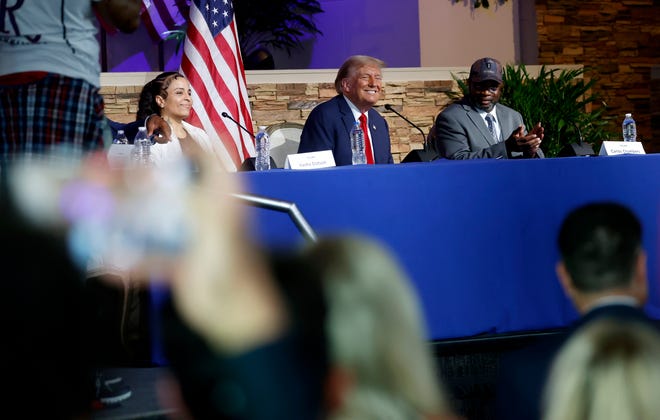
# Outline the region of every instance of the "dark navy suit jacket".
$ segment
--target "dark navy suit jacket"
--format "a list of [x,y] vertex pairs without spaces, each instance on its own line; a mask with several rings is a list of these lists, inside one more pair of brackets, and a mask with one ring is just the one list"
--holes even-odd
[[[298,153],[328,150],[332,151],[335,162],[337,166],[352,164],[352,155],[350,137],[350,132],[355,122],[351,109],[342,95],[338,95],[333,98],[316,106],[312,111],[305,122],[301,137]],[[390,144],[389,129],[385,120],[375,109],[369,109],[368,114],[368,120],[374,155],[375,164],[382,164],[393,163]]]
[[499,375],[496,390],[496,419],[517,420],[533,420],[541,418],[541,402],[543,390],[554,358],[562,346],[575,332],[596,319],[609,318],[631,321],[638,321],[658,328],[657,323],[648,317],[641,309],[627,305],[619,304],[609,304],[591,310],[573,324],[565,334],[555,336],[540,340],[528,347],[503,355],[500,364]]

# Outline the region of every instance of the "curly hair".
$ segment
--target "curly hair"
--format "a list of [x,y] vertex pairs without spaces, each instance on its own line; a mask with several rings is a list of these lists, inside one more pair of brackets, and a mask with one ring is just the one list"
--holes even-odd
[[186,78],[178,72],[163,72],[149,82],[145,84],[140,94],[138,106],[138,110],[136,116],[136,120],[143,120],[153,114],[161,115],[161,109],[156,102],[156,96],[160,96],[164,99],[167,98],[167,89],[173,80],[180,78]]

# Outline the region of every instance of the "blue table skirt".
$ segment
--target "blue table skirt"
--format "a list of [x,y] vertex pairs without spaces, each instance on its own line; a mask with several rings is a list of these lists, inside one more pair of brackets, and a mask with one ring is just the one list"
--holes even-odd
[[[564,327],[577,316],[558,283],[554,269],[558,256],[556,235],[563,217],[574,207],[591,201],[612,200],[628,205],[641,219],[644,227],[644,244],[649,256],[650,300],[646,308],[653,317],[660,318],[660,291],[658,285],[658,223],[660,195],[660,155],[639,156],[583,157],[525,160],[475,160],[333,168],[303,171],[282,170],[238,173],[247,192],[294,202],[319,235],[353,232],[368,235],[381,241],[393,251],[411,278],[422,304],[430,339],[443,339]],[[253,214],[251,234],[266,247],[298,246],[304,240],[285,214],[246,206]]]

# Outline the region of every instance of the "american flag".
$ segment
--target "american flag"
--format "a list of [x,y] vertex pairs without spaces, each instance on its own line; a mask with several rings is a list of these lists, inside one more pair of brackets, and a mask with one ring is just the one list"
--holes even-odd
[[209,135],[219,158],[229,170],[237,170],[245,159],[256,154],[252,137],[230,120],[222,117],[222,113],[226,112],[252,132],[252,121],[243,64],[239,46],[231,0],[193,0],[190,6],[189,18],[181,66],[181,71],[191,83],[193,102],[193,111],[187,121],[192,124],[203,128]]
[[143,12],[141,16],[144,24],[153,40],[156,42],[166,39],[170,31],[180,28],[185,25],[186,21],[189,0],[142,0],[142,4]]

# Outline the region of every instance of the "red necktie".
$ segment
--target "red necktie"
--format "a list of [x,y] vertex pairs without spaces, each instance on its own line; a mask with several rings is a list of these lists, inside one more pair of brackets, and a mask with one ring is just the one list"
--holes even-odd
[[372,150],[367,122],[367,118],[365,114],[361,114],[359,118],[364,135],[365,148],[365,152],[367,164],[374,164],[374,158]]

